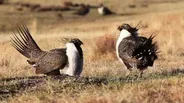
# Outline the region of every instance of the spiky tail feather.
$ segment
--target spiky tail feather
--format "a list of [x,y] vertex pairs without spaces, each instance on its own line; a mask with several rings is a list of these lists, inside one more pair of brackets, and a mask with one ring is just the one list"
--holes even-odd
[[153,38],[156,37],[151,35],[148,39],[146,39],[138,46],[133,53],[133,57],[134,57],[140,61],[140,65],[137,67],[142,68],[144,68],[149,66],[153,66],[154,61],[158,58],[157,55],[158,51],[158,47],[156,42],[153,42]]
[[34,56],[35,58],[40,55],[40,54],[42,51],[36,43],[32,37],[28,29],[24,23],[21,23],[21,24],[17,26],[17,33],[14,33],[13,31],[11,38],[10,36],[11,40],[12,46],[23,55],[28,58],[30,58]]

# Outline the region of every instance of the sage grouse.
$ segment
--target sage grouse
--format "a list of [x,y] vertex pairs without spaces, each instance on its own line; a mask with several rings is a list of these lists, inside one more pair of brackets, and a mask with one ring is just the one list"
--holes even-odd
[[110,9],[106,7],[102,4],[100,4],[100,6],[98,8],[98,13],[101,15],[107,15],[116,14],[110,10]]
[[128,70],[129,69],[131,72],[132,68],[136,68],[140,70],[141,72],[140,76],[142,76],[143,70],[144,70],[149,66],[153,66],[154,61],[157,59],[157,53],[158,48],[156,42],[154,42],[152,41],[154,37],[152,35],[148,38],[140,36],[138,36],[138,32],[137,34],[138,29],[130,26],[129,24],[124,24],[120,26],[119,25],[118,29],[120,32],[120,34],[116,44],[116,52],[118,57],[120,61],[120,62],[124,63]]
[[89,5],[87,5],[81,4],[79,9],[75,12],[72,14],[74,14],[78,15],[83,16],[87,15],[90,11],[90,9]]
[[23,55],[29,59],[26,61],[36,69],[36,74],[56,75],[60,75],[60,70],[65,68],[67,70],[63,73],[72,76],[78,76],[81,74],[83,67],[83,54],[81,46],[83,44],[80,40],[76,38],[68,40],[68,42],[65,38],[66,48],[62,48],[54,49],[48,51],[44,51],[40,49],[40,48],[36,43],[32,37],[27,27],[23,24],[17,27],[17,33],[13,33],[11,38],[12,46]]

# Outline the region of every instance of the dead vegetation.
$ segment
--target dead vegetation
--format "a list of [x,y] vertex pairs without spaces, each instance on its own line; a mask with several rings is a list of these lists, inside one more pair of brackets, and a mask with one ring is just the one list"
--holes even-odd
[[[183,78],[184,70],[184,53],[183,40],[184,22],[183,7],[182,3],[166,3],[162,2],[162,4],[153,3],[148,3],[149,6],[145,8],[140,7],[141,4],[135,6],[136,9],[132,8],[127,8],[129,4],[135,4],[129,1],[125,2],[119,6],[120,1],[118,2],[108,0],[104,3],[109,7],[118,12],[123,13],[134,13],[133,15],[113,16],[103,17],[96,15],[96,11],[91,11],[89,15],[84,18],[76,18],[70,15],[70,12],[60,12],[65,19],[59,20],[54,18],[55,12],[31,12],[27,7],[23,7],[24,10],[16,12],[14,9],[7,11],[10,6],[1,6],[2,14],[0,26],[4,29],[0,36],[0,99],[4,102],[14,103],[17,102],[25,102],[29,103],[38,102],[71,103],[79,103],[83,102],[88,103],[112,103],[117,102],[130,103],[134,102],[135,103],[178,102],[182,103],[184,100],[184,82]],[[13,49],[9,42],[9,28],[13,28],[13,24],[20,16],[20,19],[24,19],[33,36],[33,37],[43,50],[47,50],[60,47],[64,47],[66,46],[56,39],[64,36],[65,37],[76,37],[81,39],[84,43],[83,47],[84,53],[84,70],[81,77],[46,77],[42,75],[36,75],[34,69],[26,63],[26,59]],[[143,78],[136,78],[136,71],[129,75],[129,71],[116,59],[115,48],[116,39],[119,33],[116,28],[123,23],[137,24],[141,19],[143,23],[143,27],[139,31],[140,35],[148,37],[152,34],[156,34],[157,35],[154,40],[158,42],[159,48],[159,59],[155,62],[154,67],[150,68],[144,72]],[[34,1],[23,0],[22,2],[34,4],[45,5],[48,1],[48,6],[54,5],[52,1],[43,0],[45,1],[32,0]],[[96,0],[92,1],[80,0],[80,1],[69,3],[64,5],[71,5],[83,3],[87,4],[96,5],[100,2]],[[7,22],[7,18],[13,22],[12,24]],[[58,2],[54,3],[60,5],[64,2]],[[164,10],[166,6],[168,10]],[[138,15],[140,11],[142,15]],[[8,30],[8,33],[3,32]]]
[[99,57],[99,58],[102,57],[109,56],[107,55],[111,56],[111,60],[112,59],[116,58],[115,50],[116,40],[115,36],[114,36],[111,34],[106,34],[101,36],[100,36],[96,38],[95,37],[94,43],[95,41],[95,45],[92,52],[93,52],[93,59],[95,59]]
[[[74,90],[79,91],[79,90],[84,91],[91,88],[92,89],[91,87],[99,87],[114,88],[115,84],[122,85],[120,86],[126,85],[130,83],[138,83],[136,84],[144,83],[144,81],[149,81],[159,79],[171,78],[176,76],[181,78],[182,77],[184,76],[184,71],[180,69],[175,69],[177,70],[167,71],[166,71],[162,73],[156,73],[144,76],[145,77],[140,78],[135,75],[133,76],[113,77],[74,77],[65,75],[57,76],[53,76],[51,77],[47,76],[43,76],[25,77],[9,78],[0,80],[0,100],[3,100],[7,98],[12,96],[16,96],[16,94],[21,94],[29,91],[30,92],[35,92],[33,91],[38,90],[41,88],[45,85],[50,85],[53,90],[52,92],[57,93],[68,92],[72,89],[73,91],[74,92],[70,91],[70,92],[76,94]],[[60,83],[56,85],[51,85],[56,83],[53,82]],[[151,90],[149,93],[150,97],[152,97],[152,94],[150,94]]]
[[45,5],[47,6],[43,5],[37,4],[25,2],[17,2],[13,4],[16,5],[17,9],[18,10],[22,10],[23,8],[27,8],[31,11],[36,12],[41,12],[56,11],[65,11],[72,10],[68,7],[70,6],[55,5]]

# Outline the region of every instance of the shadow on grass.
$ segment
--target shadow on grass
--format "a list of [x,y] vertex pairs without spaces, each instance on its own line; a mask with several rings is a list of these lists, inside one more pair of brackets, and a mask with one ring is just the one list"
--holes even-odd
[[[184,69],[174,69],[176,70],[166,71],[165,71],[161,73],[153,73],[146,76],[140,77],[142,78],[135,76],[131,76],[113,77],[74,77],[66,75],[55,76],[49,77],[51,76],[40,76],[24,77],[8,78],[0,79],[0,100],[6,99],[7,98],[13,96],[18,93],[24,93],[22,92],[32,89],[34,92],[34,89],[39,87],[40,86],[46,84],[50,79],[53,83],[56,81],[62,82],[59,84],[67,84],[67,87],[74,86],[81,86],[86,87],[90,85],[91,86],[98,86],[114,84],[118,83],[122,85],[129,83],[138,83],[142,81],[156,79],[162,79],[171,77],[176,76],[184,76]],[[65,89],[66,85],[61,88],[59,89]],[[32,87],[36,87],[34,88]],[[56,87],[57,89],[57,86]]]

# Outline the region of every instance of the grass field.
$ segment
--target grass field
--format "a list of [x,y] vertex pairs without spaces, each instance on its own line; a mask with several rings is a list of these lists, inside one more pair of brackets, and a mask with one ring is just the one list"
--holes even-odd
[[[52,11],[46,12],[32,12],[25,8],[21,11],[17,11],[17,7],[13,4],[21,0],[19,0],[9,0],[10,4],[0,5],[0,76],[0,102],[5,103],[7,102],[12,103],[44,103],[42,102],[49,103],[184,103],[184,97],[184,37],[183,33],[184,29],[184,8],[182,0],[152,0],[146,3],[147,7],[141,6],[146,2],[143,0],[132,0],[128,1],[122,0],[86,0],[72,1],[76,3],[83,3],[93,5],[97,5],[102,2],[116,12],[124,15],[101,16],[96,13],[96,9],[92,9],[88,15],[84,17],[76,16],[71,15],[73,11],[57,12]],[[82,46],[84,54],[84,69],[80,78],[86,77],[88,79],[78,79],[71,77],[66,78],[63,82],[59,79],[54,79],[49,77],[46,79],[32,83],[30,78],[34,76],[40,76],[37,78],[46,78],[41,75],[36,75],[35,70],[28,65],[25,58],[11,46],[10,39],[11,31],[15,31],[16,24],[21,21],[25,22],[37,43],[44,50],[65,47],[60,40],[61,37],[75,37],[79,38],[83,41],[84,45]],[[139,21],[142,21],[139,32],[142,35],[148,37],[152,34],[156,35],[154,40],[158,43],[160,54],[153,67],[148,68],[144,73],[142,78],[137,78],[136,76],[137,70],[130,74],[126,67],[119,62],[115,54],[113,43],[115,43],[119,33],[117,27],[123,23],[128,23],[134,26],[136,26]],[[51,1],[49,0],[22,0],[22,2],[37,3],[43,5],[63,5],[64,1],[60,0]],[[24,77],[20,80],[3,81],[3,79],[12,78],[16,78],[19,77]],[[2,90],[7,90],[13,92],[5,94],[1,93]],[[129,5],[136,5],[136,8],[130,8]],[[62,18],[58,18],[58,14],[62,14]],[[104,48],[107,52],[102,51]]]

